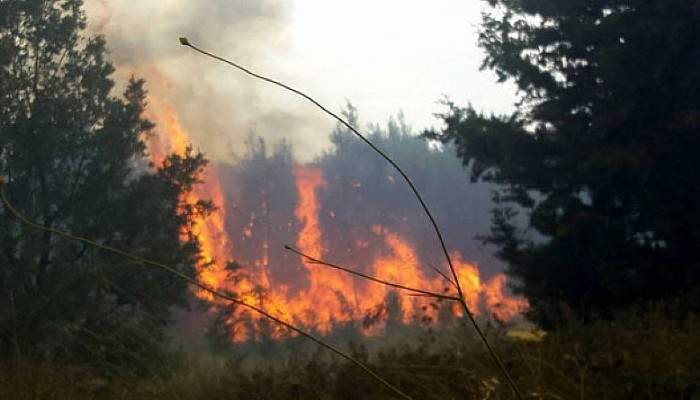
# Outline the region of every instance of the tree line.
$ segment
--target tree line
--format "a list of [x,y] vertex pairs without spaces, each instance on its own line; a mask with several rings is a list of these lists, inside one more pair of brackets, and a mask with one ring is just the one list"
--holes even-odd
[[[700,4],[687,0],[644,1],[590,0],[488,0],[492,11],[484,13],[478,41],[486,55],[482,67],[518,85],[518,110],[510,115],[491,115],[446,101],[443,129],[426,131],[423,138],[444,143],[468,168],[459,172],[496,190],[490,235],[486,238],[517,283],[513,288],[530,300],[530,319],[552,330],[572,319],[585,322],[614,318],[618,311],[648,305],[650,301],[672,301],[679,319],[700,308],[699,267],[695,250],[700,240],[700,170],[694,154],[699,145],[700,111]],[[151,165],[144,142],[155,126],[142,115],[148,101],[144,80],[131,79],[122,94],[115,97],[112,66],[102,37],[87,37],[81,0],[0,1],[0,169],[7,197],[24,215],[43,226],[68,231],[172,265],[191,275],[200,259],[198,242],[191,229],[195,217],[213,212],[211,202],[188,203],[184,200],[208,162],[203,155],[190,149],[183,155],[169,155],[161,165]],[[145,369],[150,360],[167,358],[163,329],[170,321],[170,307],[189,303],[185,285],[162,272],[141,268],[126,260],[25,227],[2,206],[0,215],[0,355],[4,356],[86,361],[106,367],[127,364]],[[443,201],[444,182],[430,177],[455,174],[454,168],[439,160],[431,147],[408,134],[399,120],[371,139],[397,153],[444,215],[438,216],[455,241],[467,240],[449,211],[464,204]],[[336,150],[319,158],[316,163],[329,172],[329,186],[368,175],[391,180],[380,160],[357,163],[360,144],[339,129],[331,136]],[[391,217],[390,207],[405,205],[399,190],[384,182],[371,192],[371,213],[362,206],[367,192],[329,192],[352,198],[351,207],[365,225]],[[329,230],[347,236],[350,218],[322,219]],[[271,162],[291,163],[283,148]],[[260,164],[259,154],[246,162]],[[254,172],[242,178],[257,182]]]
[[[499,247],[498,255],[508,264],[510,273],[522,283],[515,288],[531,301],[530,317],[550,328],[574,318],[586,321],[612,318],[621,308],[646,306],[651,301],[676,299],[680,316],[700,308],[700,266],[695,252],[700,240],[700,167],[694,154],[700,144],[700,43],[700,4],[690,1],[491,0],[491,11],[484,14],[478,42],[486,54],[482,67],[494,71],[501,81],[511,80],[517,85],[520,97],[517,111],[510,115],[489,115],[450,103],[442,117],[447,128],[427,133],[428,137],[455,144],[458,156],[471,166],[472,177],[502,184],[489,241]],[[528,216],[525,226],[513,222],[518,209]]]

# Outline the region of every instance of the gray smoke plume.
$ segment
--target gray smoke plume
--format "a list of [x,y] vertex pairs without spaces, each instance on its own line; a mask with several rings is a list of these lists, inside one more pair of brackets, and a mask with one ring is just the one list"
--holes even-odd
[[203,57],[178,44],[178,37],[186,36],[195,44],[281,79],[290,78],[285,72],[285,57],[289,44],[290,2],[279,0],[256,1],[248,0],[170,0],[154,1],[114,0],[84,0],[90,33],[105,35],[112,59],[117,69],[116,77],[123,83],[131,75],[146,78],[151,95],[170,103],[195,146],[203,150],[209,158],[221,160],[230,158],[232,152],[239,154],[250,131],[273,141],[282,137],[288,138],[301,152],[297,152],[301,158],[308,157],[327,146],[326,134],[332,129],[333,123],[289,94],[244,76],[231,68]]

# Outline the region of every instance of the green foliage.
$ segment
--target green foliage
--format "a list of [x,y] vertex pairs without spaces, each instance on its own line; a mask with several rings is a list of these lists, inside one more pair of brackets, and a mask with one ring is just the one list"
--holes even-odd
[[[180,199],[196,182],[206,160],[189,149],[183,156],[171,155],[155,171],[149,163],[143,141],[154,125],[142,117],[147,98],[143,80],[131,79],[121,98],[111,96],[113,67],[107,58],[104,39],[83,36],[85,24],[81,1],[75,0],[0,1],[0,174],[7,179],[4,189],[11,203],[30,219],[47,227],[63,230],[175,266],[190,274],[198,256],[198,245],[191,231],[194,216],[207,214],[212,206],[206,202],[187,204]],[[127,364],[135,375],[149,371],[166,357],[163,327],[168,322],[171,305],[186,305],[187,293],[184,283],[163,272],[144,268],[120,257],[59,238],[48,232],[37,232],[19,223],[4,207],[0,212],[0,355],[49,360],[88,361],[105,372]]]
[[[487,54],[483,66],[496,72],[500,79],[515,81],[521,96],[518,112],[510,116],[490,116],[448,103],[448,110],[443,116],[447,128],[427,135],[456,145],[459,157],[472,166],[473,177],[489,179],[507,187],[499,195],[490,241],[500,247],[500,256],[509,263],[511,274],[523,282],[517,289],[529,298],[535,320],[551,327],[562,322],[568,309],[584,320],[610,317],[616,309],[636,303],[639,299],[682,298],[688,308],[700,308],[700,266],[695,252],[700,239],[700,204],[697,200],[700,174],[695,152],[700,144],[700,43],[700,6],[691,0],[609,1],[489,0],[492,10],[484,14],[479,42]],[[520,229],[514,218],[518,210],[527,212],[528,229]]]

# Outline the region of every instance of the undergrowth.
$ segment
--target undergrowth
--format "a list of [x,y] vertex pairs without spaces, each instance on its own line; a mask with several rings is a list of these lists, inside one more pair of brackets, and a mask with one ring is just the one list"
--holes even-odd
[[[626,317],[617,321],[570,327],[547,335],[541,342],[517,340],[507,337],[505,329],[491,329],[488,334],[528,399],[700,399],[700,324],[695,317],[680,323],[664,317],[662,312]],[[235,357],[227,358],[186,355],[186,361],[167,377],[137,378],[128,372],[107,378],[87,366],[51,364],[17,360],[5,363],[0,370],[0,398],[7,399],[260,399],[392,399],[392,394],[354,366],[338,360],[323,350],[305,354],[296,353],[274,363],[259,362],[251,367]],[[352,354],[417,399],[512,399],[514,395],[476,338],[453,332],[431,332],[409,343],[391,345],[377,351],[368,351],[364,344],[350,344]]]

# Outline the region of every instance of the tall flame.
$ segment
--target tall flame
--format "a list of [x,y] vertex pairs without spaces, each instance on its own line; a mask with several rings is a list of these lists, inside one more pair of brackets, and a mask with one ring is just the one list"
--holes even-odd
[[297,187],[299,201],[294,214],[303,225],[297,243],[298,247],[304,252],[309,255],[316,258],[321,258],[322,254],[321,233],[318,220],[319,208],[316,191],[320,187],[325,186],[325,182],[319,169],[296,167],[294,171]]
[[[227,206],[219,175],[214,165],[209,165],[202,174],[203,184],[196,187],[184,200],[190,203],[209,198],[219,209],[210,216],[197,218],[194,222],[194,233],[200,241],[202,261],[197,267],[199,279],[214,289],[233,291],[242,300],[258,306],[277,316],[323,333],[329,332],[336,324],[363,320],[368,314],[383,307],[392,288],[365,281],[339,271],[321,266],[304,264],[307,280],[303,288],[292,291],[285,282],[276,282],[269,270],[267,240],[263,243],[259,260],[233,283],[225,264],[235,256],[224,223],[224,211]],[[413,247],[399,234],[376,224],[367,235],[367,239],[357,243],[359,249],[366,248],[371,240],[383,243],[387,251],[366,267],[366,271],[379,278],[404,285],[442,293],[450,288],[450,283],[437,274],[429,274]],[[527,301],[511,297],[505,294],[506,278],[502,273],[483,283],[478,267],[464,260],[459,252],[453,251],[451,255],[470,310],[477,315],[486,309],[500,320],[509,320],[527,308]],[[320,205],[317,193],[327,186],[321,170],[313,167],[297,166],[293,172],[295,179],[298,199],[294,214],[301,227],[295,244],[302,252],[316,258],[329,256],[323,244],[323,234],[319,221]],[[180,123],[173,107],[165,100],[152,96],[147,117],[156,122],[160,135],[152,137],[149,142],[149,151],[155,164],[160,164],[169,153],[184,154],[190,138]],[[409,323],[421,317],[434,321],[440,316],[430,299],[400,295],[399,300],[401,322]],[[242,309],[232,309],[231,321],[246,319],[251,323],[230,333],[231,340],[238,342],[253,339],[260,335],[264,323],[258,314],[250,314]],[[220,305],[210,294],[197,290],[196,296]],[[265,333],[275,338],[283,337],[283,330],[269,330]],[[376,326],[365,329],[367,335],[378,331]],[[249,225],[243,235],[250,236],[254,225]],[[460,315],[460,310],[455,308],[453,313]]]
[[[210,199],[218,209],[211,215],[207,217],[197,217],[193,223],[193,233],[199,240],[202,262],[198,267],[199,277],[202,282],[215,289],[219,289],[226,280],[225,263],[232,258],[224,223],[223,211],[226,205],[216,169],[213,165],[209,165],[205,168],[202,178],[203,184],[195,186],[192,192],[186,194],[184,201],[191,204],[195,203],[199,200]],[[151,157],[156,165],[161,165],[168,154],[184,155],[190,142],[189,136],[183,128],[173,107],[166,101],[157,97],[151,97],[149,107],[146,116],[155,123],[160,134],[149,137],[148,146]],[[212,299],[211,294],[199,290],[196,295],[206,299]]]
[[[300,292],[289,299],[291,313],[296,316],[306,316],[304,322],[313,322],[313,326],[322,333],[328,332],[332,327],[334,322],[346,322],[352,317],[353,310],[349,309],[344,297],[354,292],[353,278],[338,271],[317,266],[310,266],[304,263],[309,277],[308,288]],[[324,251],[318,217],[320,208],[317,196],[317,190],[326,184],[319,169],[298,167],[294,169],[298,196],[298,202],[294,214],[302,225],[297,241],[297,245],[302,252],[316,258],[324,257]]]

